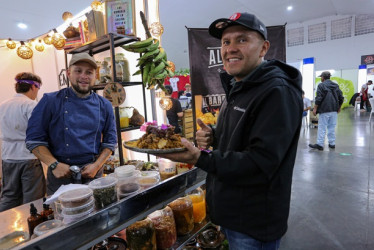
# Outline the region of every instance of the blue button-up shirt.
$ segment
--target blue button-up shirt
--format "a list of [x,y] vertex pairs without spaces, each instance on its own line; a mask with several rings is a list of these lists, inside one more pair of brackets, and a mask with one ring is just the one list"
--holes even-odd
[[26,133],[26,148],[31,151],[38,146],[42,145],[48,147],[52,154],[60,161],[70,165],[75,164],[85,164],[93,161],[95,156],[104,148],[108,148],[114,151],[117,145],[116,129],[114,115],[111,103],[104,98],[94,93],[85,98],[79,98],[70,87],[56,92],[45,94],[33,111],[28,123],[28,127]]

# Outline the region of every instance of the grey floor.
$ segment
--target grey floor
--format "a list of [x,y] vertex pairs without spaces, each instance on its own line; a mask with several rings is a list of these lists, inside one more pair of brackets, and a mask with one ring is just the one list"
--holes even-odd
[[294,170],[292,190],[291,207],[288,226],[288,231],[282,240],[280,249],[311,249],[315,250],[324,249],[330,250],[335,249],[374,249],[374,114],[371,125],[368,121],[370,113],[355,111],[351,108],[347,108],[338,115],[338,124],[336,128],[336,149],[330,149],[326,141],[324,150],[320,151],[308,148],[308,143],[316,143],[317,128],[303,128],[301,132],[300,137],[297,157]]

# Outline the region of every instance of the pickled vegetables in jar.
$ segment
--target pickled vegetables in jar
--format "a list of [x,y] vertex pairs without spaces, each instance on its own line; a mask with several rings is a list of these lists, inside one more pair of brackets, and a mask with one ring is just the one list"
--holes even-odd
[[185,196],[177,199],[167,205],[172,209],[173,212],[176,225],[177,233],[179,235],[185,235],[189,233],[193,230],[194,226],[193,208],[192,204],[192,200],[187,196]]
[[177,238],[176,227],[172,209],[170,207],[166,206],[164,209],[156,211],[147,216],[153,221],[156,232],[157,249],[167,249],[172,247],[175,243]]
[[189,193],[188,196],[191,198],[193,207],[193,211],[194,221],[195,223],[199,223],[203,221],[205,219],[206,215],[206,205],[204,192],[201,188],[197,188]]
[[126,232],[126,237],[128,244],[128,248],[132,250],[155,250],[157,249],[156,238],[155,228],[153,223],[151,219],[147,218],[146,219],[139,221],[138,221],[127,227]]

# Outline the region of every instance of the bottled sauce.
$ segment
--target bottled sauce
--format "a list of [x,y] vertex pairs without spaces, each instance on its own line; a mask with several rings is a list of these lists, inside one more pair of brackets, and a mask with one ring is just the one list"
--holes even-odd
[[206,208],[205,195],[203,190],[200,187],[190,192],[188,195],[191,198],[193,207],[193,211],[194,221],[195,223],[199,223],[203,221],[205,219],[206,215]]
[[117,53],[115,56],[116,63],[118,60],[118,62],[121,66],[123,71],[122,80],[122,81],[127,82],[131,81],[130,80],[130,76],[129,63],[127,59],[126,58],[123,53]]
[[151,219],[147,218],[144,220],[138,221],[126,228],[126,237],[128,244],[128,248],[132,250],[141,250],[145,249],[150,250],[155,250],[157,249],[156,238],[156,234],[155,230],[154,225]]
[[192,201],[188,196],[187,196],[176,199],[168,205],[172,209],[176,225],[177,233],[179,235],[185,235],[189,233],[193,230],[194,226],[193,208]]
[[46,200],[46,198],[43,198],[43,212],[42,210],[41,215],[43,219],[43,221],[52,220],[54,219],[54,212],[51,207],[47,204],[44,204],[44,203]]
[[152,221],[154,225],[156,232],[157,249],[166,249],[170,248],[175,244],[177,237],[175,221],[173,215],[172,209],[170,207],[166,206],[165,208],[161,210],[157,210],[149,215],[148,216]]
[[31,203],[30,206],[30,215],[27,219],[29,231],[29,235],[31,236],[33,234],[34,230],[34,228],[38,225],[43,222],[43,217],[39,214],[37,213],[37,209],[35,207],[33,203]]

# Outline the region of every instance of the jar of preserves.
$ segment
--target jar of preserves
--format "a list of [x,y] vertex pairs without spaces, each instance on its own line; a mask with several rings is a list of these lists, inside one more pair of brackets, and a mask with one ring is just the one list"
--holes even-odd
[[130,120],[129,112],[129,108],[127,107],[120,107],[119,109],[120,115],[120,127],[123,128],[129,127],[129,118]]
[[127,226],[126,233],[126,237],[128,244],[128,248],[132,250],[145,250],[143,249],[151,250],[155,250],[157,249],[156,240],[156,235],[154,225],[151,219],[147,218],[146,219],[139,221],[136,222],[128,227]]
[[121,80],[125,82],[129,82],[130,80],[130,76],[129,63],[124,54],[125,53],[117,53],[115,56],[116,63],[118,60],[118,62],[121,66],[123,71],[122,78]]
[[206,215],[206,208],[205,195],[203,190],[200,187],[190,192],[188,195],[191,198],[193,207],[193,211],[194,221],[195,223],[199,223],[203,221],[205,219]]
[[154,225],[156,232],[157,249],[167,249],[172,247],[175,243],[177,238],[176,227],[172,209],[170,207],[166,206],[165,208],[161,210],[157,210],[154,212],[148,215],[148,216],[152,221]]
[[179,235],[185,235],[189,233],[193,230],[194,226],[193,208],[192,201],[188,196],[184,196],[186,197],[181,197],[175,200],[168,205],[172,209],[176,225],[177,233]]

